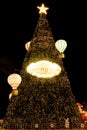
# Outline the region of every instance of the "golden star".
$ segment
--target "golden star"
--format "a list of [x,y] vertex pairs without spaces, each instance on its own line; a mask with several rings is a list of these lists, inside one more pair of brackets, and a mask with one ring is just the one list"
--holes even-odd
[[46,7],[45,7],[43,3],[42,3],[41,7],[37,6],[37,7],[39,10],[39,14],[43,13],[46,14],[47,14],[46,10],[50,9]]

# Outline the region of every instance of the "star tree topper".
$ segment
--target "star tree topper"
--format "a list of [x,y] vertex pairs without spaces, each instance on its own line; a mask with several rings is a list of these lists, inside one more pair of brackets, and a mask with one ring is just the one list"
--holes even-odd
[[38,5],[37,7],[39,10],[39,14],[43,13],[46,14],[48,13],[46,12],[49,8],[44,6],[43,2],[40,8]]

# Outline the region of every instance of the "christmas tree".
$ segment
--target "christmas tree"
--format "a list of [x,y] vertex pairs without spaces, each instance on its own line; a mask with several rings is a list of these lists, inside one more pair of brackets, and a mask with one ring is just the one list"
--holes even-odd
[[22,78],[22,81],[18,89],[18,95],[16,96],[13,95],[10,101],[9,102],[8,108],[6,114],[4,118],[4,128],[11,129],[22,129],[20,128],[29,129],[33,129],[38,128],[43,129],[54,128],[58,129],[71,128],[80,128],[81,124],[81,118],[80,113],[76,104],[76,101],[71,88],[70,82],[68,78],[67,73],[64,67],[63,63],[62,58],[59,58],[59,52],[56,48],[55,46],[55,42],[48,22],[46,18],[48,8],[44,6],[44,4],[41,5],[43,6],[39,7],[38,6],[40,16],[36,26],[35,31],[31,40],[28,48],[27,53],[25,56],[20,74]]

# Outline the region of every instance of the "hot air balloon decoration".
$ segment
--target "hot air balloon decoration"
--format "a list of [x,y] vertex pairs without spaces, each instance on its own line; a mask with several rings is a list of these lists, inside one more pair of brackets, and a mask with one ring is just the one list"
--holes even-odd
[[25,44],[25,49],[28,51],[30,47],[30,43],[32,43],[30,41]]
[[11,100],[12,96],[12,91],[9,95],[9,100]]
[[67,46],[67,42],[65,40],[61,39],[59,40],[57,40],[55,44],[56,49],[59,51],[59,58],[65,58],[64,52]]
[[22,79],[20,75],[16,73],[12,73],[14,74],[10,74],[7,79],[8,83],[12,88],[12,95],[18,95],[18,88],[20,84]]

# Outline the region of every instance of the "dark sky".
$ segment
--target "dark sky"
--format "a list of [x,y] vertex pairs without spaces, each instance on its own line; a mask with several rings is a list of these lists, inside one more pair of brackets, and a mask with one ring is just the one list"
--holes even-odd
[[38,10],[35,6],[39,6],[43,3],[49,8],[48,12],[47,19],[51,28],[54,38],[55,41],[61,38],[66,40],[67,42],[67,48],[65,51],[65,55],[64,64],[68,74],[68,76],[70,80],[72,88],[72,90],[78,102],[81,102],[85,100],[87,101],[87,95],[86,86],[87,88],[86,81],[86,73],[87,69],[86,67],[87,63],[86,58],[87,60],[86,53],[86,43],[87,43],[86,39],[87,35],[86,31],[87,25],[86,20],[87,12],[85,7],[85,3],[83,3],[83,0],[78,1],[74,0],[41,0],[35,1],[37,0],[31,0],[31,3],[30,1],[26,2],[22,1],[20,3],[16,2],[9,2],[1,3],[0,6],[2,7],[0,10],[0,100],[2,105],[1,106],[7,107],[8,101],[8,95],[10,91],[10,87],[7,82],[7,76],[11,73],[19,71],[23,62],[26,52],[25,47],[25,43],[31,39],[33,35],[39,16]]

